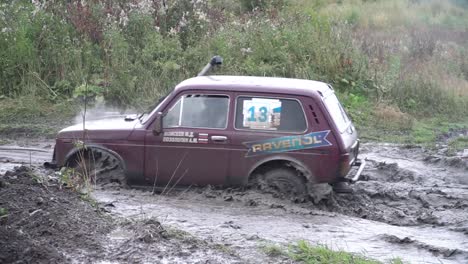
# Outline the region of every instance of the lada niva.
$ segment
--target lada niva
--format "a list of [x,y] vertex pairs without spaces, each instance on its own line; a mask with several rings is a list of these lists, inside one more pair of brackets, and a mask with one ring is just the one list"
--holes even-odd
[[[358,180],[365,163],[358,160],[359,141],[356,130],[329,84],[317,81],[285,78],[238,76],[206,76],[202,75],[181,82],[149,113],[131,117],[87,122],[63,129],[57,136],[52,165],[85,168],[98,178],[130,184],[149,184],[157,186],[188,186],[193,185],[240,186],[259,181],[286,193],[301,194],[306,192],[308,183],[330,183],[336,187],[343,183]],[[203,71],[219,63],[214,57]],[[353,165],[358,167],[352,175],[348,175]]]

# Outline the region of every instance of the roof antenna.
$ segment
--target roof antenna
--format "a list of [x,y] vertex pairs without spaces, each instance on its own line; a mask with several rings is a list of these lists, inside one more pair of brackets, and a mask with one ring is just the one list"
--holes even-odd
[[208,64],[199,72],[197,76],[205,76],[214,66],[218,66],[222,65],[223,59],[223,58],[217,55],[215,56],[213,56]]

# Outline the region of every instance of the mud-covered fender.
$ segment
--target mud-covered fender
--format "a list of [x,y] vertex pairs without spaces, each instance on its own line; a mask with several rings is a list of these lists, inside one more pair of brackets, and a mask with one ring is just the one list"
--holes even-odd
[[[121,156],[116,152],[104,146],[96,144],[87,144],[86,147],[86,149],[98,149],[98,150],[106,152],[116,157],[119,161],[122,167],[123,171],[126,171],[126,166],[125,162]],[[82,148],[76,147],[74,147],[74,148],[70,150],[68,154],[65,157],[63,166],[64,165],[65,166],[73,156],[79,152]]]
[[273,156],[267,157],[255,163],[250,169],[248,173],[248,180],[251,177],[253,172],[258,168],[265,164],[273,161],[284,162],[288,163],[293,167],[302,173],[303,175],[308,181],[313,182],[314,180],[313,174],[311,172],[302,162],[296,159],[286,155],[277,155]]

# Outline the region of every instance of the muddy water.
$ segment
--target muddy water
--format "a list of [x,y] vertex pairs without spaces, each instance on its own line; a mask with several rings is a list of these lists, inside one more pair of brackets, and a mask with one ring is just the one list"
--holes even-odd
[[[251,190],[218,190],[209,188],[174,191],[166,195],[152,195],[150,191],[133,189],[127,190],[108,187],[98,188],[94,193],[95,199],[116,216],[138,220],[156,217],[163,225],[186,231],[202,240],[214,242],[225,246],[238,253],[243,262],[249,262],[253,259],[266,259],[260,248],[265,245],[278,244],[286,245],[302,239],[315,243],[325,244],[332,248],[359,253],[384,261],[396,257],[414,263],[468,263],[468,159],[459,157],[447,157],[442,153],[387,144],[369,144],[362,147],[362,157],[367,157],[369,164],[363,174],[363,180],[353,185],[354,193],[342,195],[330,194],[318,203],[295,203]],[[17,163],[28,163],[31,156],[15,151],[0,151],[0,171]],[[33,162],[42,162],[46,154],[34,155]],[[46,144],[36,146],[48,150],[51,157],[51,149]],[[115,240],[126,234],[116,234]]]
[[30,140],[23,139],[18,141],[12,141],[11,143],[0,145],[0,163],[5,163],[37,164],[41,164],[52,159],[53,147],[55,143],[53,140],[42,140],[38,139]]
[[47,161],[50,161],[52,157],[53,149],[54,142],[50,140],[22,140],[18,141],[12,142],[8,144],[0,145],[0,175],[4,174],[7,170],[12,170],[14,167],[22,165],[35,165],[42,164]]
[[275,198],[268,194],[260,194],[254,191],[218,190],[208,189],[183,191],[163,196],[159,195],[153,196],[150,191],[128,190],[99,190],[94,193],[97,200],[111,205],[110,210],[117,215],[133,218],[155,216],[166,224],[185,230],[201,238],[229,244],[237,250],[247,259],[255,259],[259,253],[258,248],[265,244],[288,244],[302,239],[315,243],[325,244],[333,248],[359,253],[384,261],[394,257],[399,257],[412,263],[466,263],[468,259],[468,187],[465,182],[468,176],[463,160],[456,162],[445,162],[444,157],[438,157],[436,153],[428,153],[420,148],[404,148],[399,146],[384,144],[373,144],[363,146],[363,157],[367,157],[369,164],[364,173],[365,180],[354,185],[355,193],[344,195],[333,194],[317,204],[307,203],[296,204],[292,202]]
[[[295,204],[289,204],[290,210],[295,209],[300,213],[291,213],[282,209],[265,207],[246,207],[243,203],[233,202],[222,202],[207,198],[193,197],[195,193],[180,197],[167,197],[153,196],[149,192],[129,191],[101,191],[94,192],[97,200],[115,206],[110,210],[119,215],[132,218],[158,217],[164,224],[173,226],[189,232],[204,239],[213,240],[219,243],[226,243],[234,247],[247,259],[254,259],[258,253],[258,247],[264,244],[278,243],[285,244],[303,239],[315,243],[325,244],[335,249],[340,249],[364,254],[377,259],[384,260],[399,256],[413,263],[440,263],[440,259],[447,263],[460,263],[467,257],[468,243],[468,237],[462,233],[449,231],[443,228],[423,227],[398,227],[379,222],[372,221],[319,211],[312,211],[304,213],[302,207],[294,208]],[[436,256],[425,248],[437,250],[448,255],[456,254],[452,257]],[[401,242],[392,242],[387,240],[402,240],[407,237],[414,241],[410,244]],[[456,253],[457,249],[465,252]]]

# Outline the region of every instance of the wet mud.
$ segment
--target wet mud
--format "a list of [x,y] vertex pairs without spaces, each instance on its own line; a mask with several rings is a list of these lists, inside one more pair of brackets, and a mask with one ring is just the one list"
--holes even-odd
[[366,219],[402,226],[414,226],[424,224],[435,226],[447,227],[453,230],[463,230],[468,224],[468,159],[457,157],[446,157],[433,153],[429,153],[418,147],[398,147],[383,144],[364,146],[362,155],[368,158],[368,166],[363,174],[363,180],[353,185],[354,193],[334,195],[319,203],[318,207],[325,210],[329,210]]
[[0,194],[0,206],[4,210],[0,227],[0,263],[12,263],[18,261],[26,263],[37,262],[48,263],[62,263],[70,260],[67,256],[73,251],[84,251],[91,256],[102,252],[102,248],[99,244],[99,237],[108,231],[108,226],[105,219],[100,217],[94,208],[78,198],[76,193],[60,189],[55,185],[47,181],[46,178],[28,168],[23,166],[7,172],[0,178],[1,183]]
[[66,188],[58,182],[51,171],[21,166],[7,172],[0,177],[0,263],[188,263],[238,263],[238,257],[222,250],[216,245],[200,240],[180,231],[163,227],[156,218],[150,217],[135,219],[127,219],[110,216],[105,207],[101,207],[88,198]]
[[[61,260],[73,257],[105,263],[109,261],[124,262],[188,262],[274,263],[291,261],[281,257],[268,257],[261,248],[273,244],[286,246],[299,240],[304,240],[360,254],[383,261],[398,257],[411,263],[468,263],[468,158],[461,155],[448,157],[442,148],[436,151],[418,147],[387,144],[363,144],[360,158],[367,158],[368,164],[363,173],[363,180],[352,185],[353,194],[334,194],[327,185],[315,185],[309,200],[285,199],[274,193],[267,193],[253,189],[221,189],[212,187],[176,189],[164,194],[153,194],[150,187],[125,189],[115,184],[97,186],[92,195],[97,204],[95,211],[103,229],[96,229],[89,242],[96,247],[68,247],[79,248],[78,253],[65,247],[56,247],[41,249],[42,253],[53,259]],[[29,164],[29,155],[15,153],[12,158],[0,149],[0,170],[5,171],[18,164]],[[14,238],[25,234],[14,233],[11,229],[4,232]],[[79,226],[71,226],[77,236],[82,236]],[[44,162],[38,154],[31,163]],[[39,173],[51,173],[38,169]],[[48,243],[37,243],[43,246]],[[103,213],[106,217],[100,218]]]

